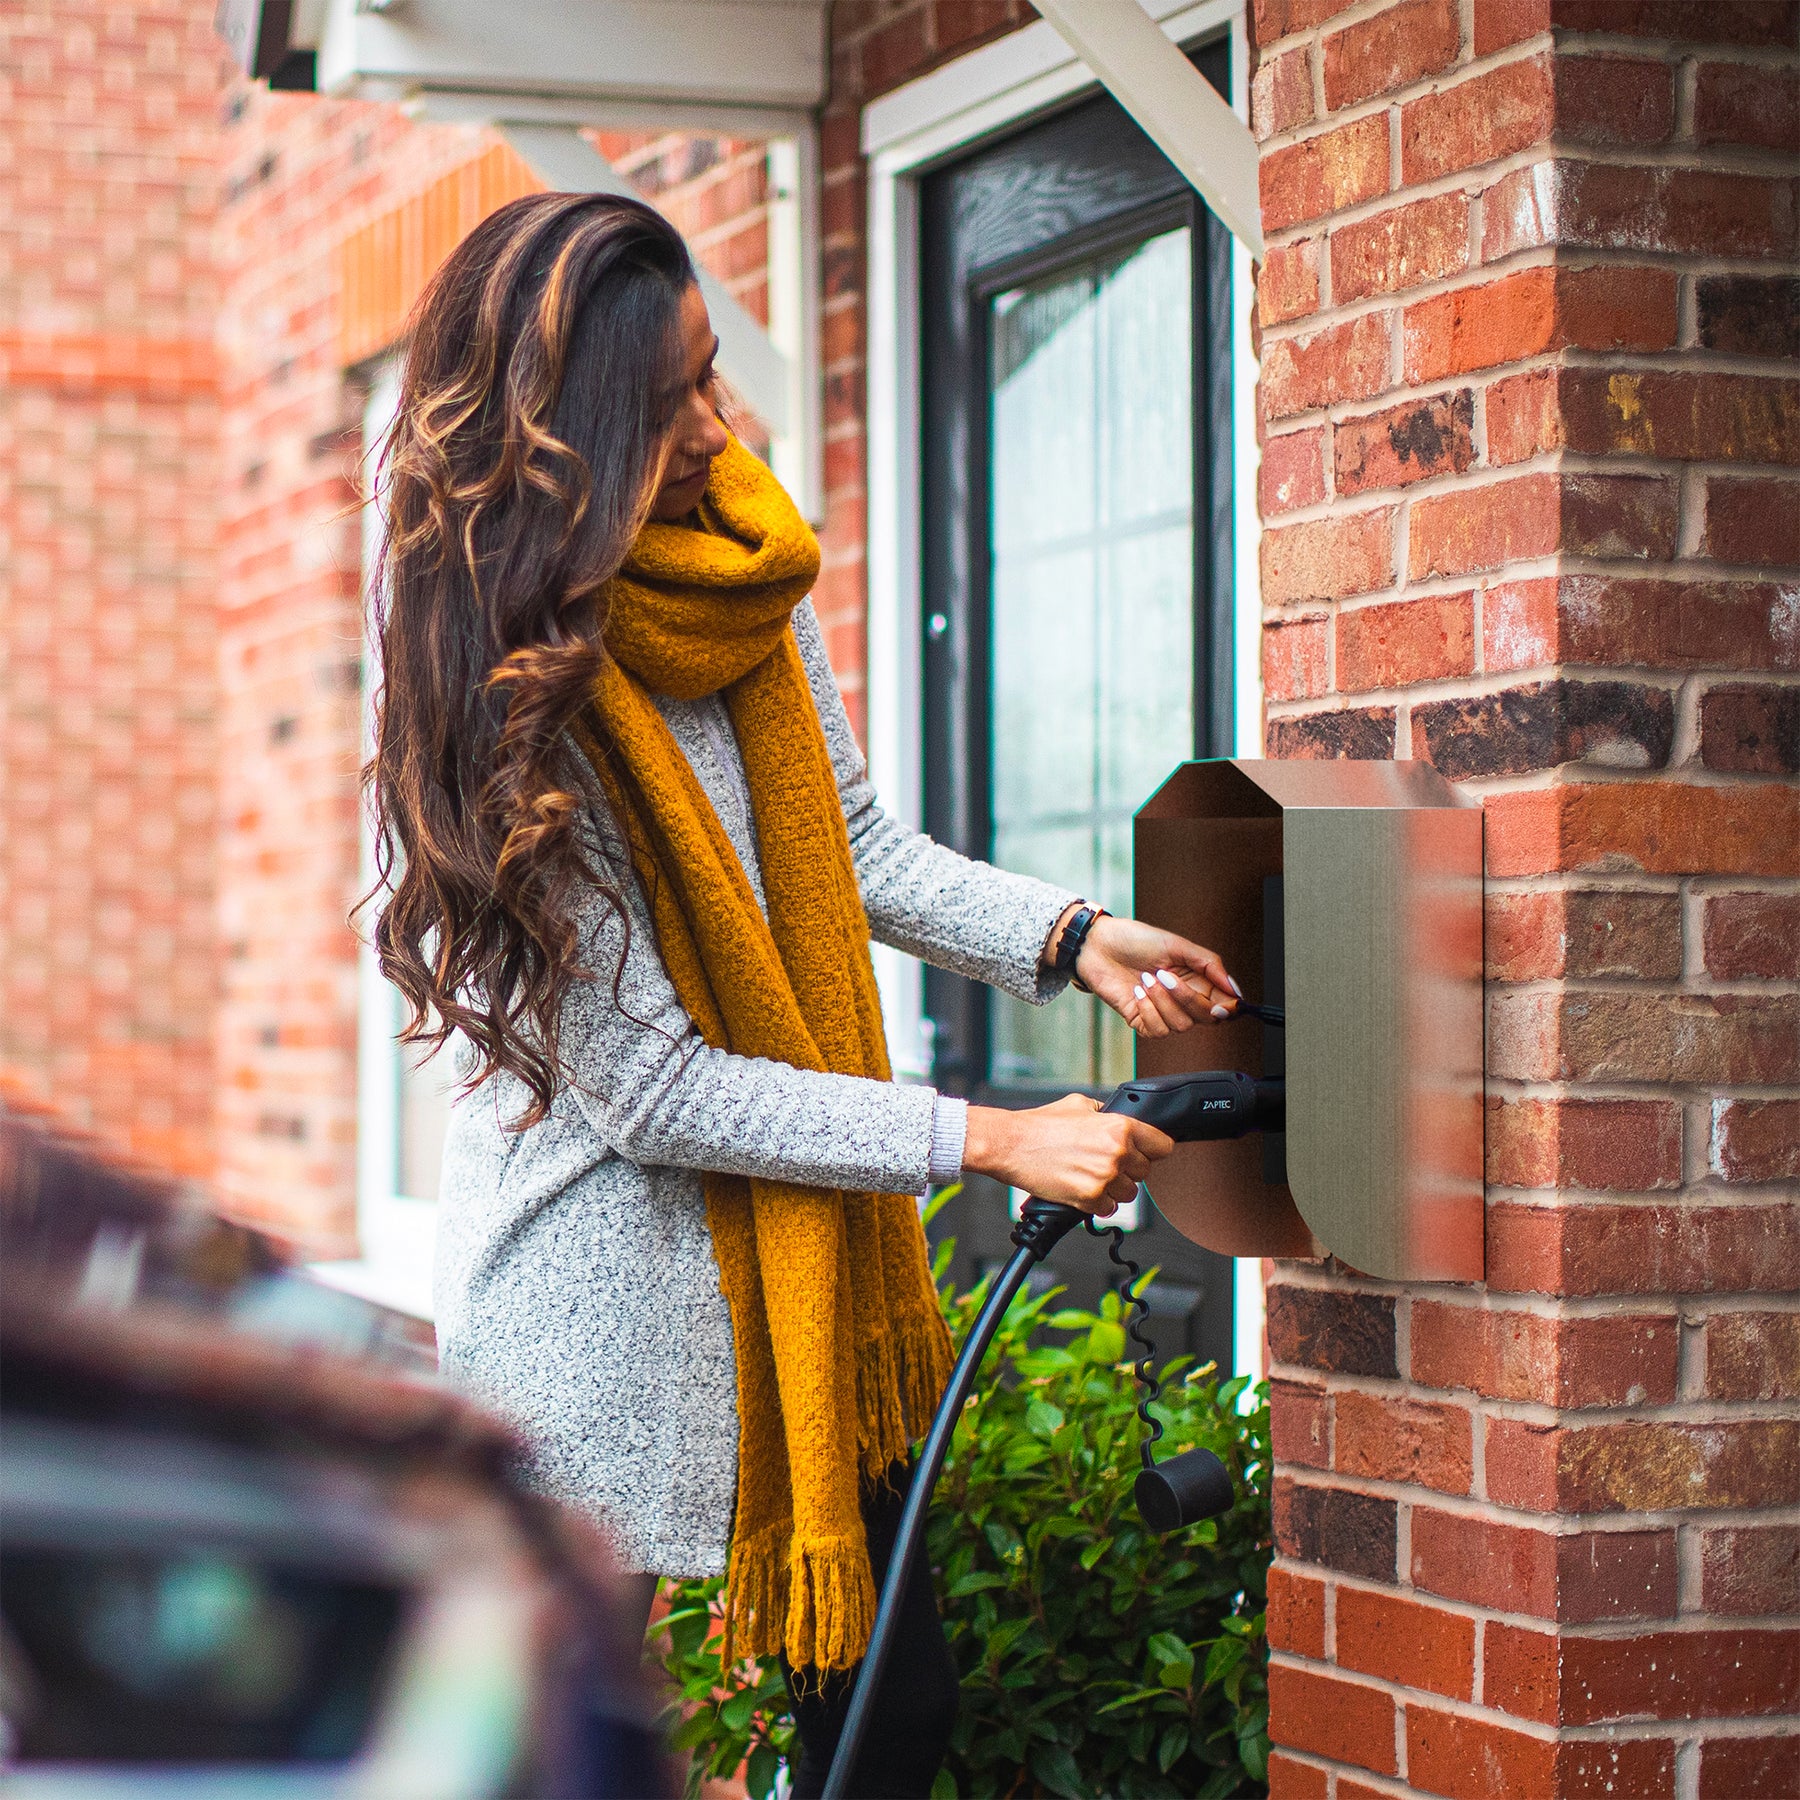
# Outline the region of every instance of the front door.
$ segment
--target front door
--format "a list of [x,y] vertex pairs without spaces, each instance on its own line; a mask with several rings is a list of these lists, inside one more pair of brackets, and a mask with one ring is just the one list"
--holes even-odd
[[[1101,95],[989,145],[926,178],[922,188],[926,812],[932,834],[974,855],[1069,886],[1118,913],[1131,910],[1131,815],[1178,762],[1232,747],[1228,234],[1113,99]],[[1131,1032],[1099,1002],[1071,991],[1047,1009],[1028,1006],[933,970],[925,990],[938,1084],[990,1105],[1031,1105],[1078,1088],[1102,1094],[1133,1073]],[[1231,1360],[1231,1264],[1182,1240],[1141,1201],[1129,1253],[1161,1270],[1152,1298],[1158,1348]],[[935,1228],[956,1235],[964,1279],[1006,1253],[1007,1196],[978,1178]],[[1066,1238],[1054,1274],[1091,1303],[1108,1268],[1101,1245]],[[1227,58],[1222,43],[1195,59],[1223,92]]]

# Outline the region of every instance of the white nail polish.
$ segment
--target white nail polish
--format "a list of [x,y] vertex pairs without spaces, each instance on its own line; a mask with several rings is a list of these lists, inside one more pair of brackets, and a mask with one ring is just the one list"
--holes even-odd
[[1150,972],[1144,972],[1141,977],[1142,983],[1146,990],[1152,987],[1156,984],[1156,979],[1154,974]]
[[1134,999],[1140,1002],[1145,998],[1145,990],[1142,985],[1134,986],[1133,994]]
[[1227,1008],[1222,1005],[1214,1005],[1211,1009],[1211,1016],[1217,1020],[1223,1020],[1230,1016]]
[[1232,977],[1227,976],[1227,980],[1233,992],[1239,999],[1243,999],[1241,987]]
[[1157,979],[1165,988],[1172,991],[1179,986],[1177,979],[1170,971],[1163,970],[1158,972]]

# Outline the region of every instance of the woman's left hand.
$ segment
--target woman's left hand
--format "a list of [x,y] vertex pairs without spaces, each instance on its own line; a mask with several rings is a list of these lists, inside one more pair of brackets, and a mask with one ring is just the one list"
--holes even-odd
[[1170,932],[1133,920],[1106,915],[1096,920],[1088,932],[1075,967],[1078,977],[1142,1036],[1159,1037],[1186,1031],[1198,1022],[1220,1022],[1235,1013],[1240,990],[1214,951]]

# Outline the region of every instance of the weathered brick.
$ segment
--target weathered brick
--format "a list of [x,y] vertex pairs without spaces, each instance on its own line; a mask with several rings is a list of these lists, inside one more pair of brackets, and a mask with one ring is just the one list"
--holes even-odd
[[1745,375],[1580,371],[1566,371],[1560,382],[1566,448],[1590,454],[1626,454],[1685,460],[1800,463],[1800,381]]
[[1267,1765],[1268,1800],[1328,1800],[1328,1771],[1318,1764],[1302,1762],[1272,1748]]
[[1413,1306],[1411,1368],[1414,1381],[1429,1387],[1464,1388],[1494,1398],[1531,1401],[1564,1408],[1661,1404],[1675,1398],[1680,1331],[1674,1314],[1629,1312],[1608,1316],[1567,1318],[1526,1312],[1467,1307],[1420,1300]]
[[1776,1735],[1718,1737],[1701,1743],[1697,1795],[1699,1800],[1789,1800],[1800,1791],[1800,1736],[1785,1732]]
[[1657,476],[1577,474],[1562,478],[1561,546],[1568,553],[1615,559],[1667,560],[1674,554],[1678,519],[1679,490],[1676,480]]
[[1707,479],[1703,553],[1712,558],[1740,564],[1793,567],[1800,566],[1800,482],[1716,476]]
[[1484,635],[1490,667],[1528,666],[1537,662],[1689,668],[1800,671],[1800,599],[1773,582],[1653,579],[1582,575],[1489,589],[1484,608]]
[[1704,1425],[1640,1422],[1572,1427],[1545,1426],[1509,1419],[1491,1419],[1488,1424],[1484,1460],[1488,1497],[1502,1504],[1547,1511],[1583,1513],[1660,1511],[1678,1508],[1751,1508],[1800,1504],[1800,1421],[1743,1419]]
[[1731,274],[1701,276],[1695,282],[1698,335],[1702,347],[1720,352],[1789,360],[1800,358],[1800,279],[1792,276],[1765,276]]
[[1600,33],[1710,45],[1781,46],[1792,38],[1787,0],[1769,4],[1764,0],[1551,0],[1556,25],[1565,31]]
[[1471,1474],[1471,1422],[1467,1408],[1343,1390],[1335,1394],[1334,1465],[1340,1473],[1356,1477],[1409,1483],[1452,1494],[1468,1494]]
[[1492,1292],[1533,1292],[1574,1296],[1684,1293],[1785,1292],[1800,1285],[1800,1224],[1791,1205],[1709,1207],[1691,1202],[1671,1206],[1490,1204],[1487,1222],[1487,1283]]
[[1420,703],[1413,708],[1414,748],[1450,779],[1513,774],[1583,762],[1630,768],[1661,768],[1668,762],[1674,731],[1673,697],[1668,690],[1634,683],[1555,680],[1463,698]]
[[1360,513],[1264,529],[1260,549],[1264,604],[1275,606],[1339,598],[1389,587],[1394,578],[1393,507],[1379,507]]
[[1314,28],[1354,5],[1357,0],[1253,0],[1253,15],[1255,26],[1255,42],[1264,47],[1272,46],[1281,38]]
[[1790,1711],[1800,1687],[1800,1630],[1788,1629],[1723,1629],[1662,1632],[1632,1641],[1633,1654],[1621,1658],[1616,1641],[1577,1637],[1564,1646],[1561,1717],[1578,1725],[1627,1718],[1749,1717]]
[[1703,930],[1703,957],[1708,973],[1722,979],[1800,979],[1800,895],[1747,892],[1713,896],[1706,901]]
[[1408,530],[1408,575],[1413,581],[1501,568],[1509,562],[1548,555],[1559,546],[1563,502],[1559,478],[1551,474],[1532,474],[1428,496],[1413,503]]
[[1700,757],[1706,767],[1734,772],[1776,775],[1800,773],[1800,688],[1728,683],[1709,688],[1700,699]]
[[1471,1619],[1392,1594],[1340,1586],[1336,1603],[1337,1663],[1345,1669],[1457,1699],[1472,1699],[1475,1632]]
[[1328,428],[1321,426],[1268,438],[1264,444],[1259,475],[1259,505],[1264,517],[1315,504],[1325,497],[1325,455]]
[[1635,868],[1649,873],[1778,876],[1800,875],[1800,795],[1778,785],[1707,787],[1675,781],[1641,781],[1628,784],[1572,783],[1551,789],[1489,796],[1486,801],[1486,867],[1495,876]]
[[1437,475],[1463,472],[1474,463],[1472,391],[1466,389],[1405,403],[1378,413],[1340,422],[1332,435],[1336,492],[1346,497],[1370,490],[1402,486]]
[[1731,144],[1765,149],[1791,155],[1800,137],[1800,70],[1741,63],[1701,61],[1695,71],[1694,138],[1700,144]]
[[1512,1730],[1477,1717],[1454,1715],[1421,1705],[1408,1705],[1405,1720],[1409,1787],[1458,1800],[1540,1800],[1559,1792],[1557,1772],[1558,1752],[1555,1740]]
[[1800,999],[1790,996],[1734,996],[1578,991],[1539,995],[1499,994],[1491,1001],[1490,1074],[1513,1079],[1679,1082],[1707,1085],[1774,1085],[1800,1079]]
[[1395,1501],[1342,1489],[1313,1486],[1277,1476],[1273,1497],[1274,1534],[1278,1552],[1295,1560],[1374,1580],[1390,1581],[1394,1578],[1397,1534]]
[[1427,382],[1527,358],[1560,345],[1556,305],[1557,271],[1538,268],[1459,288],[1407,306],[1403,321],[1403,368],[1408,382]]
[[1414,1504],[1410,1577],[1416,1588],[1454,1601],[1568,1623],[1587,1623],[1613,1619],[1673,1617],[1676,1610],[1676,1537],[1673,1529],[1559,1532]]
[[1387,1774],[1396,1771],[1394,1701],[1381,1689],[1329,1675],[1278,1664],[1269,1669],[1270,1717],[1282,1721],[1271,1734],[1288,1747]]
[[[1740,1312],[1717,1313],[1707,1319],[1704,1328],[1706,1392],[1710,1398],[1730,1400],[1772,1400],[1800,1398],[1800,1313]],[[1800,1129],[1799,1102],[1790,1108],[1790,1121]],[[1795,1162],[1800,1166],[1800,1134],[1797,1130]]]
[[1474,665],[1473,594],[1464,593],[1341,610],[1336,619],[1336,670],[1339,691],[1354,693],[1471,673]]
[[1783,1099],[1759,1100],[1715,1099],[1712,1110],[1709,1167],[1728,1182],[1763,1182],[1800,1178],[1800,1101]]
[[1562,55],[1556,59],[1554,78],[1557,138],[1592,144],[1655,144],[1667,140],[1674,127],[1674,68],[1670,64],[1638,58]]
[[1275,1458],[1279,1463],[1321,1468],[1330,1468],[1331,1403],[1323,1387],[1275,1379],[1270,1386],[1272,1446]]
[[1343,305],[1378,293],[1393,292],[1459,273],[1469,266],[1469,203],[1465,194],[1451,193],[1411,202],[1334,229],[1330,235],[1331,285],[1334,304]]
[[1790,1524],[1724,1526],[1701,1531],[1702,1604],[1707,1612],[1741,1616],[1776,1616],[1800,1614],[1800,1527]]
[[1554,126],[1555,100],[1550,57],[1539,56],[1502,65],[1405,104],[1400,115],[1402,180],[1411,184],[1474,168],[1546,140]]
[[1473,46],[1475,57],[1481,58],[1550,29],[1551,21],[1550,0],[1473,0]]
[[1340,1375],[1393,1376],[1396,1372],[1394,1301],[1384,1296],[1278,1283],[1270,1287],[1267,1298],[1267,1326],[1271,1359]]
[[1256,69],[1251,88],[1251,117],[1254,133],[1260,142],[1313,121],[1314,115],[1314,96],[1309,50],[1304,47],[1262,59]]
[[1456,59],[1460,43],[1460,25],[1454,0],[1401,0],[1401,3],[1326,36],[1323,41],[1323,77],[1327,108],[1336,110],[1407,85],[1449,67]]
[[1385,760],[1393,756],[1396,731],[1395,709],[1378,707],[1284,716],[1270,719],[1267,733],[1268,751],[1275,758]]
[[1271,421],[1328,405],[1370,397],[1386,389],[1391,358],[1389,321],[1385,315],[1371,314],[1303,336],[1265,340],[1258,396],[1264,419]]
[[1506,467],[1562,447],[1559,371],[1542,369],[1496,381],[1486,390],[1487,459],[1491,467]]
[[1278,1564],[1269,1571],[1267,1589],[1267,1632],[1271,1648],[1292,1654],[1322,1659],[1324,1651],[1325,1582]]
[[1782,181],[1732,172],[1611,164],[1555,159],[1512,171],[1498,180],[1484,198],[1482,256],[1490,262],[1522,249],[1549,246],[1732,256],[1779,256],[1789,248],[1795,227],[1792,191]]
[[1674,980],[1684,966],[1680,897],[1670,894],[1636,894],[1614,890],[1558,890],[1530,893],[1489,893],[1486,903],[1486,970],[1490,981],[1527,981],[1572,975]]
[[1682,1185],[1682,1110],[1674,1101],[1561,1098],[1491,1099],[1487,1109],[1487,1179],[1491,1184],[1518,1187],[1553,1187],[1640,1192]]
[[1385,114],[1376,114],[1318,134],[1263,157],[1259,173],[1264,231],[1273,233],[1360,203],[1388,190],[1389,181],[1388,121]]
[[1272,702],[1320,697],[1329,690],[1330,620],[1322,614],[1298,619],[1266,623],[1262,633],[1262,662],[1265,697]]
[[1259,321],[1265,328],[1317,312],[1320,298],[1319,280],[1320,240],[1315,238],[1268,249],[1259,272],[1257,287]]

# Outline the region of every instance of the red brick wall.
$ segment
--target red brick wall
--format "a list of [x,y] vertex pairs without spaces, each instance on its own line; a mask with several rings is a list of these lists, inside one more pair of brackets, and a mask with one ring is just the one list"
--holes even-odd
[[356,944],[347,916],[358,895],[357,772],[360,760],[360,531],[356,508],[363,386],[338,364],[337,247],[344,233],[478,150],[484,139],[470,128],[412,125],[394,107],[320,99],[236,84],[228,111],[218,239],[226,287],[219,334],[225,370],[218,597],[221,832],[220,844],[219,1189],[227,1206],[324,1254],[354,1254],[356,1103]]
[[866,551],[866,170],[860,151],[861,109],[866,102],[995,37],[1036,20],[1026,0],[835,0],[830,10],[831,88],[821,125],[823,294],[821,320],[825,502],[824,565],[814,600],[853,722],[861,735],[866,722],[867,606]]
[[8,593],[0,637],[0,1078],[152,1161],[197,1176],[213,1162],[217,707],[214,677],[219,378],[213,327],[221,289],[212,251],[223,70],[206,9],[183,0],[148,0],[124,9],[24,0],[0,12],[6,151],[0,158],[0,552]]
[[1800,403],[1794,157],[1800,74],[1795,6],[1614,5],[1607,0],[1257,0],[1255,110],[1269,246],[1261,280],[1265,653],[1270,754],[1421,757],[1482,795],[1489,817],[1489,1279],[1477,1288],[1394,1286],[1311,1265],[1282,1265],[1270,1296],[1280,1557],[1271,1590],[1276,1795],[1800,1794],[1800,1424],[1800,1217],[1794,1205],[1800,1168],[1800,537]]

